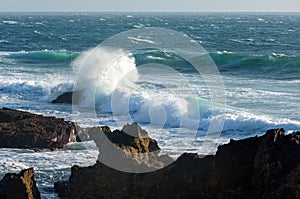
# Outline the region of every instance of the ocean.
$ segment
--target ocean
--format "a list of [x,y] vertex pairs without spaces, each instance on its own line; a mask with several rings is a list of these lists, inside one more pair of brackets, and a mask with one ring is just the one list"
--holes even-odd
[[[76,122],[83,127],[107,125],[113,129],[118,128],[129,122],[137,122],[149,132],[150,136],[157,140],[163,152],[175,158],[184,152],[195,152],[203,154],[214,154],[218,145],[226,143],[231,139],[240,139],[263,134],[267,129],[283,127],[288,132],[300,129],[300,14],[294,13],[0,13],[0,106],[63,118]],[[186,60],[174,52],[148,48],[124,54],[122,49],[107,49],[97,46],[103,41],[125,31],[144,29],[150,27],[176,31],[203,48],[218,70],[218,81],[222,82],[225,103],[214,103],[210,94],[211,89],[205,78]],[[52,152],[47,151],[35,152],[30,150],[10,149],[1,149],[0,160],[0,179],[6,172],[18,172],[23,168],[34,167],[36,171],[35,177],[43,198],[56,198],[53,187],[53,182],[68,178],[71,166],[76,164],[82,166],[94,165],[99,151],[93,142],[67,144],[65,149]],[[54,104],[50,102],[63,93],[71,91],[78,80],[81,66],[87,64],[93,69],[115,57],[119,57],[102,76],[100,80],[86,81],[86,87],[96,86],[96,90],[85,99],[91,99],[96,112],[96,116],[88,112],[79,112],[70,105],[64,104]],[[162,39],[158,33],[155,37],[138,35],[126,38],[134,44],[150,44],[154,46]],[[214,136],[206,136],[212,120],[222,121],[221,130]],[[164,70],[146,70],[144,66],[149,63],[168,67]],[[204,143],[212,143],[213,147],[206,150],[202,147]],[[130,71],[127,83],[119,82]],[[179,48],[178,41],[174,38],[174,47]],[[80,71],[85,75],[94,71]],[[208,76],[209,80],[214,80],[213,76]],[[88,62],[89,58],[95,62]],[[85,106],[85,101],[80,105]]]

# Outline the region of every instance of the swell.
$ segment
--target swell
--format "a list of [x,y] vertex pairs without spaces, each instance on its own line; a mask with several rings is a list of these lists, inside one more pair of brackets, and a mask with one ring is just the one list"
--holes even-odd
[[78,53],[69,51],[61,50],[44,50],[40,51],[34,51],[24,52],[26,51],[16,52],[0,53],[0,60],[2,57],[2,61],[3,63],[3,58],[9,62],[13,61],[17,62],[33,64],[46,63],[64,63],[73,61],[78,55]]
[[[215,53],[211,53],[209,54],[212,59],[215,63],[221,72],[228,71],[250,70],[253,71],[278,71],[293,72],[300,69],[300,56],[289,56],[284,54],[280,54],[260,55],[242,54],[226,52],[222,53],[219,52]],[[137,54],[135,54],[137,65],[141,65],[149,63],[153,63],[166,65],[178,70],[182,72],[197,72],[190,64],[189,62],[180,57],[175,54],[163,52],[155,51],[150,51]]]
[[227,69],[249,69],[253,70],[265,68],[280,69],[291,69],[300,68],[300,56],[290,56],[283,54],[276,54],[274,53],[270,55],[252,55],[232,53],[212,53],[210,55],[216,64],[218,66],[222,69],[226,70]]
[[[224,71],[249,70],[277,70],[281,71],[292,72],[300,69],[300,56],[291,56],[283,54],[258,55],[244,54],[225,52],[218,52],[209,54],[221,72]],[[0,52],[0,64],[10,64],[14,62],[31,64],[48,63],[70,63],[76,59],[79,55],[79,53],[65,50],[43,50],[39,51],[31,51],[27,52],[23,51],[19,52]],[[133,55],[136,61],[137,66],[150,63],[161,64],[171,67],[181,72],[197,72],[190,64],[190,63],[174,53],[155,50],[137,52],[133,52]]]

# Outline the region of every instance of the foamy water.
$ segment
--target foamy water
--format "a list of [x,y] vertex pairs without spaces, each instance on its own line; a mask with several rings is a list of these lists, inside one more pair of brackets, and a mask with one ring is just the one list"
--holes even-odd
[[[119,129],[128,122],[139,122],[159,144],[164,152],[176,158],[183,152],[214,153],[217,145],[227,143],[230,138],[239,139],[262,134],[268,129],[284,127],[288,132],[300,129],[299,105],[300,101],[299,51],[300,37],[298,28],[299,16],[278,15],[274,16],[264,15],[260,16],[248,15],[211,15],[207,14],[187,15],[133,14],[116,15],[112,14],[62,15],[46,15],[14,14],[0,16],[0,102],[1,106],[64,118],[76,122],[85,127],[91,126],[106,125]],[[220,72],[224,85],[226,104],[213,103],[209,94],[210,88],[194,68],[174,52],[151,49],[128,52],[121,48],[91,50],[105,39],[126,30],[150,26],[174,29],[186,35],[192,43],[201,44],[215,62]],[[88,166],[95,163],[98,152],[94,144],[90,143],[69,144],[66,149],[52,152],[37,152],[13,149],[2,149],[0,157],[0,172],[1,176],[8,172],[19,172],[22,168],[35,167],[38,184],[44,198],[55,198],[53,191],[53,181],[67,179],[72,165]],[[81,107],[95,106],[96,113],[74,111],[70,105],[49,103],[63,92],[72,91],[74,84],[79,81],[81,88],[86,90],[80,102]],[[221,136],[205,136],[210,122],[221,118],[225,120]],[[159,45],[158,38],[142,35],[134,35],[126,38],[133,44]],[[156,68],[149,70],[142,66],[149,63],[168,66],[164,69]],[[83,72],[79,80],[78,73],[83,63],[89,66],[89,70]],[[203,148],[203,143],[211,143],[214,148]],[[214,80],[214,75],[208,75],[209,79]]]

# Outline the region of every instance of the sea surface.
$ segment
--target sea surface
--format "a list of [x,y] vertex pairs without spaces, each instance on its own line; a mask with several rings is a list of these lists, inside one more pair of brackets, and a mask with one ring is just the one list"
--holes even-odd
[[[108,125],[113,129],[121,127],[128,122],[137,122],[149,131],[150,136],[156,139],[164,152],[175,158],[184,152],[196,152],[204,154],[215,153],[217,145],[226,143],[231,139],[239,139],[262,134],[268,129],[283,127],[289,133],[300,128],[300,14],[292,13],[166,13],[0,13],[0,106],[60,117],[77,122],[82,126],[91,126]],[[209,94],[211,89],[191,64],[172,52],[155,49],[147,49],[123,54],[121,49],[97,49],[96,54],[91,50],[107,39],[121,32],[146,27],[156,27],[174,30],[188,37],[190,41],[202,46],[214,62],[220,74],[218,78],[224,84],[225,104],[214,104]],[[67,144],[65,149],[52,152],[47,151],[35,152],[30,150],[8,149],[1,149],[0,158],[0,179],[6,172],[18,172],[23,168],[34,167],[36,171],[35,176],[43,198],[57,198],[53,188],[53,182],[63,179],[67,179],[70,174],[70,167],[76,164],[82,166],[94,165],[99,151],[93,142]],[[88,113],[80,114],[69,105],[50,103],[59,95],[72,90],[78,79],[78,73],[83,64],[89,64],[93,67],[122,53],[118,60],[112,63],[101,80],[88,82],[85,86],[98,85],[93,97],[97,116]],[[168,66],[171,70],[165,73],[142,70],[144,63],[154,63]],[[210,123],[214,119],[225,121],[220,132],[216,132],[217,136],[206,136]],[[154,44],[160,39],[159,35],[155,38],[141,36],[127,37],[134,43]],[[134,72],[132,76],[126,78],[131,81],[129,85],[117,82],[129,71]],[[212,143],[214,147],[207,150],[202,147],[203,143]],[[95,59],[95,62],[86,62],[87,59]],[[125,98],[126,103],[118,102]],[[80,105],[85,106],[85,101]]]

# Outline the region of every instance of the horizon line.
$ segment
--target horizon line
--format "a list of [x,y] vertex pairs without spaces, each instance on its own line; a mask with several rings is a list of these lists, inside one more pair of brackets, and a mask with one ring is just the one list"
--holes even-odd
[[260,10],[262,11],[236,10],[231,10],[233,11],[228,10],[224,11],[214,10],[205,10],[197,11],[189,10],[183,11],[177,10],[179,11],[173,10],[160,10],[144,11],[140,10],[134,11],[120,11],[116,10],[98,11],[87,11],[81,10],[75,11],[77,10],[71,11],[49,11],[45,10],[37,11],[39,10],[29,11],[1,11],[0,9],[0,13],[300,13],[300,11],[279,11],[273,10],[275,11],[269,11],[271,10],[266,11]]

